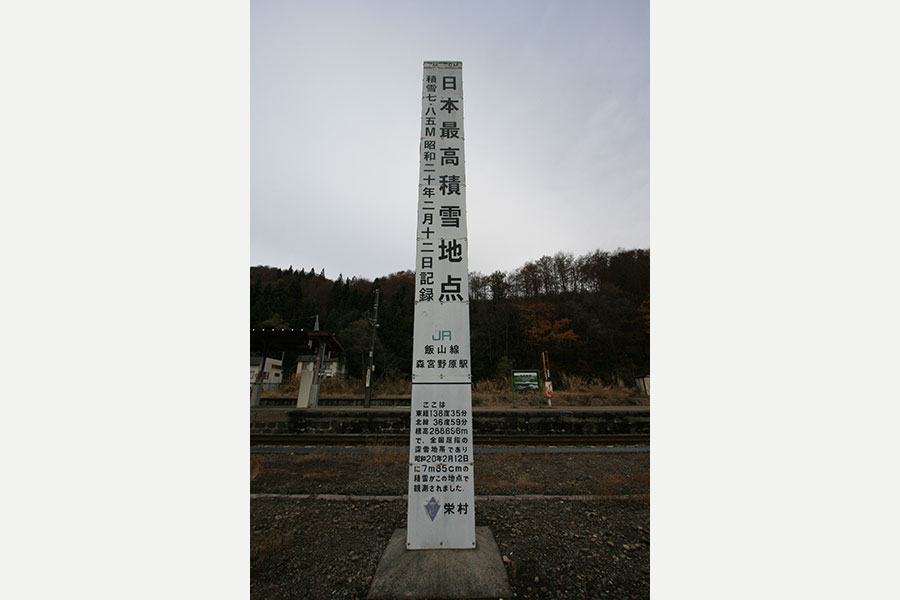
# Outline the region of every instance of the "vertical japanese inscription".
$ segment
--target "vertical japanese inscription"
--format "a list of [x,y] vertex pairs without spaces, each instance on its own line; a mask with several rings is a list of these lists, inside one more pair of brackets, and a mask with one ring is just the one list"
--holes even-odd
[[463,108],[462,64],[458,62],[429,62],[424,62],[416,236],[416,281],[409,467],[407,549],[475,547],[468,289],[468,259]]

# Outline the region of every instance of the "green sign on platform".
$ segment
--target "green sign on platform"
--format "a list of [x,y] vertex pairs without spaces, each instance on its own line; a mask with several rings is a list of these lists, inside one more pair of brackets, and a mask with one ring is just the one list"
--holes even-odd
[[541,388],[539,371],[535,370],[512,370],[513,407],[515,404],[515,392],[518,391],[522,392],[527,391],[538,391],[540,394],[540,404],[542,404],[543,398],[543,393]]

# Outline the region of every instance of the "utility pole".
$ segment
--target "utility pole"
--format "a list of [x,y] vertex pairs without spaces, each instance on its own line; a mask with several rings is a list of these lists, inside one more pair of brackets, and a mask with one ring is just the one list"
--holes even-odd
[[[319,394],[321,365],[324,357],[325,341],[319,338],[316,350],[316,359],[314,363],[313,381],[310,390],[309,407],[317,407]],[[315,318],[315,323],[313,329],[314,332],[319,331],[319,319],[317,314],[315,317],[310,317],[310,319]],[[312,350],[313,344],[311,337],[308,342],[308,348]]]
[[372,336],[369,354],[368,368],[366,372],[365,393],[364,407],[369,408],[371,401],[371,387],[372,373],[374,369],[373,359],[376,336],[376,331],[379,326],[377,322],[378,310],[378,305],[380,290],[375,289],[374,318],[369,321],[372,326]]

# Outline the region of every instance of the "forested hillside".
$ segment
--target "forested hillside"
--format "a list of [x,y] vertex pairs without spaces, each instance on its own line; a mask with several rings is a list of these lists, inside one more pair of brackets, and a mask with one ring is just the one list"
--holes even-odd
[[[620,250],[614,253],[595,251],[578,257],[562,252],[530,262],[509,273],[469,274],[472,369],[474,381],[508,374],[510,369],[540,368],[540,351],[549,350],[554,380],[562,373],[613,384],[618,378],[629,385],[636,376],[650,373],[649,326],[650,250]],[[381,290],[378,320],[380,324],[375,354],[376,380],[385,377],[409,379],[411,370],[415,274],[411,271],[399,272],[370,281],[358,278],[330,280],[321,272],[259,266],[250,268],[251,327],[312,328],[317,314],[321,329],[335,332],[346,349],[350,376],[361,377],[366,366],[371,330],[368,320],[372,313],[375,287]]]

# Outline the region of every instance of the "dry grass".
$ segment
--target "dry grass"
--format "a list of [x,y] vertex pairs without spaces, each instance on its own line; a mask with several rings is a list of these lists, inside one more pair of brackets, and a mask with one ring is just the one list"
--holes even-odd
[[251,460],[250,477],[251,483],[262,471],[262,465],[260,460],[256,457],[251,455]]
[[512,391],[511,384],[508,380],[500,379],[495,378],[495,379],[477,381],[472,384],[473,394],[478,393],[488,395],[511,395]]
[[[498,492],[508,490],[513,485],[510,480],[511,478],[504,474],[504,469],[500,468],[479,468],[485,463],[480,461],[476,466],[476,474],[475,483],[478,488],[483,488],[484,491],[478,493],[493,492]],[[501,454],[492,455],[487,460],[489,465],[497,465],[520,464],[526,460],[520,452],[508,451]],[[520,480],[527,480],[527,476],[523,475],[519,477]]]
[[390,466],[402,462],[401,457],[404,453],[392,450],[388,450],[383,446],[376,446],[371,448],[371,452],[370,459],[373,464],[380,466]]
[[510,482],[505,479],[499,478],[491,471],[484,471],[480,473],[476,479],[476,486],[483,488],[486,492],[496,492],[507,488],[510,486]]
[[328,455],[324,452],[317,452],[319,453],[307,454],[299,455],[294,457],[294,462],[303,464],[304,463],[308,463],[319,462],[328,460]]
[[[352,378],[343,379],[336,377],[322,378],[320,385],[320,397],[363,397],[365,393],[365,386],[363,380]],[[411,396],[411,382],[398,378],[386,378],[381,380],[376,380],[373,385],[373,393],[378,396]],[[299,375],[293,374],[286,382],[282,383],[279,387],[263,391],[262,398],[296,398],[299,393]]]
[[[554,390],[551,402],[553,406],[649,406],[650,402],[649,396],[620,382],[616,385],[605,386],[601,383],[589,381],[579,377],[573,377],[562,373],[558,378],[554,378]],[[545,406],[549,403],[546,397],[542,397],[540,392],[516,392],[514,399],[509,378],[498,378],[473,383],[473,404],[477,406],[496,407],[512,407],[514,400],[517,407],[529,407]]]
[[[366,395],[365,381],[351,378],[341,379],[330,377],[324,381],[319,389],[319,395],[324,398],[358,398]],[[409,396],[412,392],[412,383],[399,378],[376,379],[372,385],[372,393],[377,396]]]
[[262,391],[261,396],[263,398],[285,398],[289,397],[296,398],[299,394],[299,388],[300,376],[297,374],[293,374],[285,381],[278,386],[278,387]]
[[282,550],[293,542],[294,534],[294,529],[282,530],[268,533],[264,536],[251,536],[250,555],[251,565],[266,561],[273,557]]
[[535,491],[541,488],[541,484],[532,480],[526,475],[521,475],[515,483],[515,486],[519,492],[526,491]]
[[[570,376],[562,372],[553,378],[554,388],[552,406],[650,406],[650,397],[634,388],[627,387],[620,381],[614,385],[608,385],[578,377]],[[489,407],[513,407],[513,395],[509,377],[475,381],[472,387],[473,405]],[[324,378],[320,388],[320,397],[349,397],[362,398],[365,394],[364,381],[357,379]],[[373,383],[373,396],[378,397],[410,397],[412,383],[399,377],[386,378]],[[294,375],[277,389],[263,391],[263,398],[296,398],[299,390],[299,376]],[[540,392],[515,392],[515,407],[534,407],[547,405],[547,398],[541,398]]]
[[[326,378],[320,386],[320,397],[361,397],[365,395],[365,389],[364,380],[351,378],[346,379],[332,378]],[[384,378],[374,380],[372,387],[373,394],[380,396],[411,396],[411,382],[400,378]]]
[[598,495],[617,495],[626,494],[645,493],[649,494],[649,473],[638,473],[630,478],[625,475],[617,473],[602,475],[595,485],[594,492]]
[[364,386],[364,382],[359,380],[350,378],[346,379],[334,378],[326,378],[320,386],[320,396],[325,397],[330,397],[340,396],[347,397],[364,396],[365,392]]

